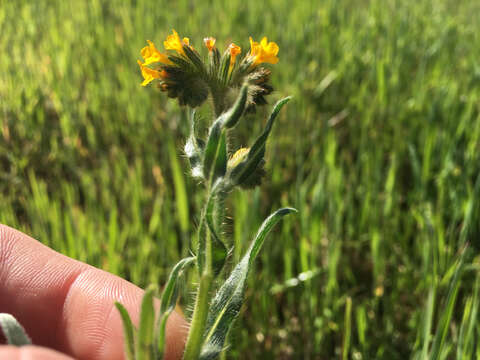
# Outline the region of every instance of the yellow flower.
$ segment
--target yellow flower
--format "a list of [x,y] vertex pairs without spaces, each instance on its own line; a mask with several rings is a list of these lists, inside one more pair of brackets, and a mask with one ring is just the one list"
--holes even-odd
[[141,54],[145,61],[143,65],[147,65],[156,62],[160,62],[166,64],[171,64],[171,61],[169,60],[167,55],[162,53],[158,51],[152,41],[148,40],[147,41],[149,45],[145,47],[141,50]]
[[208,38],[204,38],[204,41],[205,45],[209,51],[212,51],[215,45],[216,39],[212,37],[206,37]]
[[250,37],[250,46],[251,44],[250,56],[252,59],[252,67],[261,63],[267,63],[276,64],[279,60],[277,56],[279,49],[278,45],[274,42],[268,42],[267,37],[263,37],[260,43],[256,42]]
[[183,40],[180,40],[180,38],[178,34],[175,30],[172,30],[172,35],[168,35],[166,40],[164,42],[164,46],[166,50],[176,50],[179,54],[184,55],[185,55],[183,49],[183,45],[188,45],[189,47],[189,38],[183,38]]
[[236,56],[240,54],[241,52],[241,48],[237,45],[233,43],[231,43],[228,48],[228,49],[230,52],[230,69],[233,67],[236,61]]
[[163,78],[167,75],[165,71],[159,71],[151,69],[147,67],[138,60],[137,61],[140,67],[144,81],[140,85],[145,86],[155,79],[158,79]]

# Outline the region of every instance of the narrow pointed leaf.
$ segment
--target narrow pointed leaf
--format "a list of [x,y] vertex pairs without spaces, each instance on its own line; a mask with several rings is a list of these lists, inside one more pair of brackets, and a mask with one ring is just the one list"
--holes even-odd
[[234,184],[241,184],[253,173],[264,156],[265,150],[265,145],[274,123],[274,122],[283,106],[292,98],[290,97],[286,97],[276,103],[263,132],[256,140],[249,152],[247,157],[231,171],[230,178]]
[[433,341],[432,348],[429,358],[431,360],[436,360],[440,358],[444,346],[445,340],[453,314],[456,300],[460,286],[465,264],[465,259],[468,249],[469,248],[464,248],[459,259],[454,267],[454,274],[452,279],[450,282],[446,302],[439,323],[437,327],[436,334]]
[[128,312],[122,304],[118,302],[115,302],[115,305],[121,315],[124,333],[125,348],[127,360],[135,360],[134,355],[135,348],[134,331],[134,327]]
[[205,217],[207,224],[212,236],[212,256],[213,268],[215,275],[219,274],[224,265],[227,254],[227,249],[225,245],[220,238],[218,229],[215,228],[213,216],[216,201],[219,201],[218,195],[222,190],[223,181],[220,178],[214,185],[211,191],[209,198],[207,202],[207,207]]
[[211,181],[214,181],[219,178],[224,176],[226,172],[228,159],[227,150],[226,139],[226,135],[225,131],[222,131],[218,145],[216,154],[213,167],[213,172]]
[[268,120],[264,130],[262,134],[258,137],[251,149],[249,153],[255,153],[264,147],[273,126],[274,122],[283,106],[291,100],[291,97],[287,97],[278,101],[274,106],[274,108]]
[[233,128],[238,122],[242,115],[244,111],[247,99],[248,87],[247,85],[243,85],[241,89],[236,101],[231,108],[225,113],[222,116],[223,121],[226,128]]
[[283,208],[270,215],[263,223],[243,258],[235,267],[229,277],[221,287],[214,298],[209,310],[206,329],[200,359],[203,360],[210,360],[217,359],[224,347],[226,337],[233,323],[239,312],[244,299],[245,283],[250,269],[263,244],[266,237],[274,225],[284,216],[297,210],[290,208]]
[[181,260],[175,265],[170,274],[164,289],[161,297],[160,314],[173,311],[176,305],[178,297],[177,291],[178,287],[177,281],[182,275],[185,269],[189,266],[195,261],[195,257],[189,257]]
[[176,306],[178,298],[178,282],[185,269],[195,261],[195,257],[189,257],[183,259],[177,263],[171,272],[168,279],[162,294],[161,300],[160,311],[158,319],[156,333],[157,331],[157,337],[156,341],[157,345],[156,358],[162,360],[165,347],[165,332],[167,319]]
[[206,253],[207,249],[206,248],[207,236],[209,236],[211,241],[211,247],[212,265],[215,276],[219,273],[223,267],[227,255],[227,251],[226,247],[219,237],[218,232],[214,225],[213,216],[214,209],[218,194],[222,189],[223,183],[222,179],[218,179],[213,186],[211,190],[199,224],[198,237],[197,266],[198,264],[199,273],[202,274],[205,268],[207,255]]
[[203,161],[204,177],[209,180],[212,168],[214,164],[222,134],[222,123],[221,119],[217,119],[210,128],[208,137],[204,152],[204,159]]
[[173,178],[174,186],[175,191],[176,213],[179,223],[181,229],[184,233],[188,232],[190,224],[189,210],[187,193],[184,175],[177,157],[177,153],[174,144],[172,140],[169,140],[167,143],[168,154]]
[[17,346],[31,345],[31,341],[21,324],[11,315],[6,313],[0,313],[0,327],[6,339],[7,344]]
[[146,290],[142,300],[138,333],[136,348],[136,355],[135,360],[149,360],[152,358],[153,350],[154,332],[155,314],[153,302],[153,299],[155,291],[155,287],[151,286]]

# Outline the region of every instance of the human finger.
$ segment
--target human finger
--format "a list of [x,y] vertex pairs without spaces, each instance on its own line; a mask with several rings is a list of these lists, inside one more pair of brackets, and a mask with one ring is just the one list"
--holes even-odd
[[[121,302],[129,312],[134,323],[138,323],[138,312],[144,291],[134,285],[118,277],[62,255],[43,245],[32,238],[10,227],[0,225],[0,312],[7,312],[15,316],[24,327],[35,344],[49,347],[70,355],[80,360],[113,359],[122,359],[124,355],[123,334],[121,319],[114,305],[115,300]],[[174,311],[167,322],[166,359],[180,359],[182,353],[187,330],[186,321]]]
[[24,346],[20,347],[10,346],[0,346],[0,359],[9,360],[72,360],[74,359],[66,355],[53,350],[36,346]]

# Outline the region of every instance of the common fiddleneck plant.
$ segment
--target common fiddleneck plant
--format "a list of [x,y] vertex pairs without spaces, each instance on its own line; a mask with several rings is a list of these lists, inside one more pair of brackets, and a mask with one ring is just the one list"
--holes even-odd
[[[189,162],[191,175],[205,187],[205,199],[195,238],[191,242],[193,255],[179,261],[173,268],[161,295],[159,311],[155,314],[154,303],[155,287],[151,286],[146,290],[141,306],[138,328],[134,327],[128,312],[122,304],[116,302],[123,324],[127,360],[160,360],[164,357],[167,319],[176,306],[179,295],[179,285],[184,272],[195,265],[194,270],[197,274],[196,297],[183,358],[187,360],[208,360],[217,359],[227,347],[227,337],[244,301],[244,295],[247,277],[268,233],[283,216],[296,211],[292,208],[282,208],[274,212],[263,222],[239,263],[234,266],[228,277],[223,270],[231,249],[223,235],[222,226],[225,214],[225,199],[235,188],[250,189],[259,186],[264,175],[266,143],[275,120],[283,106],[290,100],[288,96],[275,104],[263,130],[249,148],[230,149],[230,139],[241,118],[248,113],[254,113],[257,107],[267,104],[265,97],[274,90],[269,82],[271,71],[261,65],[265,63],[277,64],[279,47],[275,42],[269,42],[265,36],[259,43],[250,38],[250,49],[240,61],[241,48],[232,42],[222,54],[216,46],[216,38],[206,37],[203,42],[209,54],[204,60],[187,38],[181,39],[175,29],[163,43],[166,52],[160,52],[151,40],[141,51],[143,61],[137,61],[144,79],[141,85],[155,84],[171,98],[177,99],[179,104],[191,108],[189,116],[190,133],[184,147],[184,152]],[[0,314],[0,324],[10,343],[18,345],[28,344],[30,340],[16,320],[9,315]],[[197,135],[195,109],[210,99],[214,116],[205,140]]]
[[[242,306],[247,277],[269,231],[283,216],[296,211],[293,207],[279,209],[265,219],[240,262],[234,266],[229,276],[224,275],[223,269],[230,249],[221,229],[225,213],[224,204],[229,193],[236,188],[249,189],[260,185],[264,172],[266,142],[279,112],[290,98],[284,98],[276,103],[263,131],[249,148],[230,149],[230,138],[240,120],[245,114],[255,112],[256,107],[267,104],[265,97],[273,92],[270,82],[271,71],[261,65],[266,63],[277,64],[279,47],[275,42],[269,42],[265,36],[259,43],[250,38],[250,49],[242,59],[240,46],[230,43],[222,55],[216,45],[216,38],[206,37],[203,42],[209,55],[203,58],[191,44],[189,38],[181,38],[174,29],[163,43],[166,52],[160,52],[151,41],[140,51],[144,61],[137,61],[144,79],[141,85],[155,84],[171,98],[177,99],[179,104],[190,107],[190,133],[183,149],[190,165],[190,173],[205,187],[205,200],[192,250],[193,256],[181,260],[173,269],[162,294],[159,313],[155,316],[153,305],[154,288],[147,289],[142,305],[139,328],[135,330],[125,309],[120,303],[116,304],[122,316],[125,334],[127,358],[131,360],[146,359],[163,359],[166,321],[178,301],[178,284],[183,272],[194,263],[198,278],[195,303],[183,358],[187,360],[200,359],[217,359],[226,348],[228,334]],[[214,116],[205,140],[197,134],[195,109],[210,99]]]

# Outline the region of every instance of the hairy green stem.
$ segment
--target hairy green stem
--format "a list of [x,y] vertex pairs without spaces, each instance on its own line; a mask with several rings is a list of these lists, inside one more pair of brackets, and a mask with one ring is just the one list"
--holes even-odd
[[225,89],[222,89],[217,86],[210,86],[212,97],[214,108],[216,118],[217,117],[221,115],[224,111],[225,105],[225,100],[224,93]]
[[197,295],[191,324],[184,354],[184,360],[195,360],[199,357],[201,349],[204,331],[208,313],[210,293],[213,282],[212,255],[212,246],[211,241],[210,232],[207,228],[206,235],[206,261],[205,268],[202,274],[200,274],[200,282]]
[[[199,273],[200,283],[198,288],[192,320],[186,345],[183,360],[197,360],[200,354],[203,342],[203,337],[209,308],[210,296],[214,278],[213,266],[212,243],[212,236],[207,226],[205,237],[205,263],[203,267],[203,271]],[[224,112],[225,100],[223,89],[216,86],[211,86],[211,92],[215,113],[217,117]],[[223,206],[224,195],[221,200],[217,202],[215,211],[216,213],[215,220],[216,226],[221,226],[221,220],[223,213],[223,209],[218,208]],[[207,182],[207,187],[208,191],[206,199],[209,199],[213,184],[210,177]],[[204,211],[200,224],[205,221],[205,213]]]
[[210,291],[212,286],[213,274],[211,273],[202,275],[200,279],[200,284],[196,300],[194,312],[184,355],[184,360],[195,360],[199,357],[201,349],[204,330],[208,313],[209,297]]
[[214,214],[213,218],[214,222],[214,226],[218,236],[222,238],[222,233],[223,223],[225,216],[225,201],[227,195],[225,191],[221,191],[217,194],[217,198],[214,204]]

